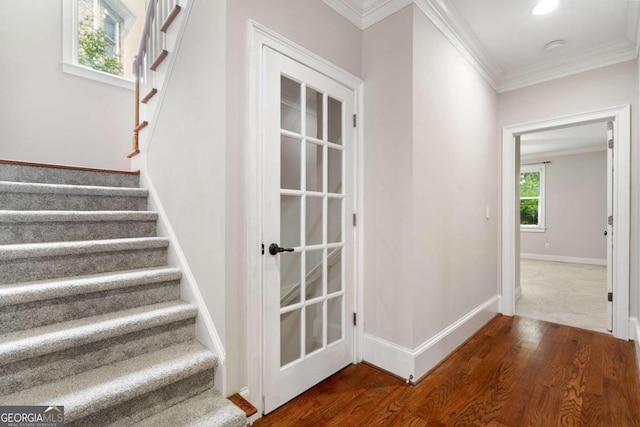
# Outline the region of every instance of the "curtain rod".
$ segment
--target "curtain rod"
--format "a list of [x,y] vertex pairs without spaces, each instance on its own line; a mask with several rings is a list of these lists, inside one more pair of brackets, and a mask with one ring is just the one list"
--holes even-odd
[[523,164],[525,163],[521,163],[521,166],[531,165],[546,164],[553,163],[550,161],[542,161],[544,162],[529,163]]

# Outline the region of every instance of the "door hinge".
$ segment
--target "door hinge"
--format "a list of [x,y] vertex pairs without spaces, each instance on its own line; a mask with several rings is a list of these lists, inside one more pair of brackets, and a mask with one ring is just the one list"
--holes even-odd
[[352,217],[352,221],[354,228],[357,224],[357,217],[356,213],[353,213]]
[[613,293],[611,292],[609,292],[607,298],[609,302],[613,302]]
[[357,315],[354,311],[353,316],[353,325],[356,326],[357,324]]
[[613,149],[614,147],[614,141],[613,139],[609,139],[608,142],[608,147],[609,149]]
[[261,245],[261,254],[264,255],[265,251],[265,246],[263,242]]
[[357,115],[355,114],[353,114],[353,126],[354,128],[357,127]]
[[613,220],[613,216],[608,216],[608,225],[613,226],[614,221]]

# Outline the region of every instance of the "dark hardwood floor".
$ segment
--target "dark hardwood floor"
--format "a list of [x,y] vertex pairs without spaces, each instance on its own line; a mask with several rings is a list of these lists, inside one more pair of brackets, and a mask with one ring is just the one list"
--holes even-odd
[[409,386],[396,378],[364,364],[349,366],[277,410],[257,421],[254,426],[503,426],[509,427],[532,426],[592,426],[621,427],[640,426],[640,391],[633,343],[617,340],[605,334],[525,318],[498,316],[488,324],[415,386]]

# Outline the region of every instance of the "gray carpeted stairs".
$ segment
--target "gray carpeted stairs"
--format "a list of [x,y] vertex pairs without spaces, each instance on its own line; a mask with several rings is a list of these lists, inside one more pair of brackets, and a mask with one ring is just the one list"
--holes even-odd
[[167,239],[156,237],[157,213],[147,211],[147,191],[138,187],[138,177],[133,175],[8,164],[0,164],[0,405],[65,405],[66,426],[245,426],[247,420],[243,412],[213,389],[217,357],[195,339],[196,306],[180,300],[180,270],[167,267]]

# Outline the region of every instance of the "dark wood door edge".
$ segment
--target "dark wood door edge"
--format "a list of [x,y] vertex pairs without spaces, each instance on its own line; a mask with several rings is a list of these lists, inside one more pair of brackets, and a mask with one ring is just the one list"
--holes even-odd
[[257,413],[257,409],[250,403],[239,394],[237,393],[228,397],[228,399],[246,413],[247,418]]
[[93,168],[52,164],[30,162],[7,160],[0,159],[0,164],[45,168],[60,169],[82,171],[94,172],[107,173],[117,174],[132,175],[139,175],[141,171],[126,171],[109,169]]

